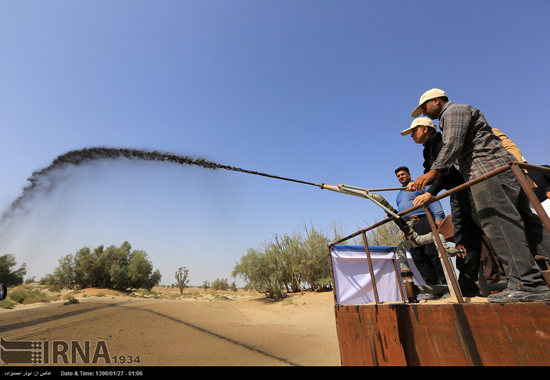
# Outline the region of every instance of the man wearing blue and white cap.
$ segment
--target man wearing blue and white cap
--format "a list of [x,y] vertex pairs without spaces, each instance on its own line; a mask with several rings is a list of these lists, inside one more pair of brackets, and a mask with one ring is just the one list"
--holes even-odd
[[[471,186],[471,190],[482,228],[489,239],[502,263],[508,279],[508,288],[502,292],[488,296],[490,302],[505,303],[518,302],[550,302],[550,290],[543,279],[540,268],[533,258],[534,254],[550,257],[550,237],[537,215],[530,212],[529,201],[511,170]],[[501,140],[493,132],[485,117],[480,111],[472,106],[450,102],[445,92],[436,87],[422,94],[418,106],[410,113],[413,118],[422,114],[433,120],[438,119],[441,132],[443,145],[438,156],[427,173],[417,178],[412,186],[416,190],[422,189],[446,168],[450,168],[456,163],[460,172],[466,181],[478,178],[517,159],[503,147]]]

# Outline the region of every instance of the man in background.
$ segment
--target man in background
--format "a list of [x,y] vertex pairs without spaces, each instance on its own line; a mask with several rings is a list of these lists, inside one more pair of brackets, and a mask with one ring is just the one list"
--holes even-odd
[[[431,243],[420,247],[410,249],[411,255],[416,266],[427,285],[433,285],[446,284],[446,280],[442,265],[435,244]],[[402,219],[418,218],[418,223],[414,224],[413,228],[418,235],[424,235],[431,232],[431,228],[423,207],[408,214],[402,215]],[[408,191],[400,190],[396,199],[398,213],[414,207],[413,201],[416,197],[425,193],[425,190],[415,191]],[[440,226],[445,216],[442,206],[440,202],[435,202],[429,205],[429,210],[433,215],[437,227]],[[403,166],[396,169],[395,173],[402,186],[407,186],[411,181],[411,175],[407,167]],[[444,294],[430,294],[423,299],[426,300],[432,300],[441,298]]]

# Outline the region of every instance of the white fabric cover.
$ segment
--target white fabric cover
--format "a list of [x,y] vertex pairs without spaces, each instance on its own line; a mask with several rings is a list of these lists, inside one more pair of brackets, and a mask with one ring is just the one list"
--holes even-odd
[[[335,295],[337,304],[344,305],[364,304],[376,301],[367,260],[367,255],[364,246],[336,245],[331,247],[331,258],[333,269]],[[406,299],[406,295],[400,273],[396,275],[393,261],[396,260],[397,270],[400,271],[397,255],[394,247],[368,246],[371,257],[378,294],[380,302],[403,301],[399,287],[402,287]],[[407,256],[410,268],[413,273],[414,284],[426,285],[417,269],[408,251]]]

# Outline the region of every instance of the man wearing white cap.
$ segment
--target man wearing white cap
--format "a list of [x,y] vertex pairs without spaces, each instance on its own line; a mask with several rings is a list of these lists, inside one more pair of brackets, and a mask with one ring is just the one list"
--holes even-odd
[[[471,186],[471,191],[483,230],[487,235],[504,267],[508,280],[508,288],[500,293],[487,296],[490,302],[506,303],[517,302],[550,301],[550,290],[543,279],[540,268],[534,260],[534,253],[550,258],[550,236],[543,226],[539,218],[530,211],[529,201],[511,170]],[[445,169],[450,168],[456,163],[460,172],[466,181],[478,178],[517,159],[503,147],[502,142],[493,132],[481,111],[471,106],[450,102],[445,91],[434,88],[424,93],[421,97],[418,106],[411,113],[412,118],[423,114],[433,120],[439,119],[443,145],[438,156],[427,173],[417,178],[412,187],[416,190],[422,189]]]
[[[454,243],[465,246],[468,255],[464,258],[456,257],[456,266],[460,273],[458,280],[462,294],[467,297],[480,296],[480,291],[476,283],[478,276],[482,247],[483,234],[470,191],[467,189],[449,196],[453,226],[453,233]],[[405,136],[410,134],[415,143],[423,145],[424,173],[429,171],[433,163],[438,156],[442,146],[442,136],[432,121],[426,117],[421,117],[414,120],[409,128],[400,133]],[[454,166],[444,172],[437,175],[431,183],[426,193],[417,197],[413,202],[415,206],[424,202],[435,196],[443,189],[449,190],[460,185],[464,184],[464,179]],[[408,187],[413,187],[411,182]]]

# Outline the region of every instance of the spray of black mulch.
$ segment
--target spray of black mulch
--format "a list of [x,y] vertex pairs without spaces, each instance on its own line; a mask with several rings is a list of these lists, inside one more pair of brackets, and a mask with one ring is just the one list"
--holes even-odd
[[22,207],[32,193],[38,189],[40,181],[47,179],[53,180],[52,176],[53,172],[70,166],[76,166],[100,160],[114,160],[118,159],[173,163],[183,165],[194,165],[207,169],[218,170],[220,169],[251,174],[289,181],[316,186],[323,186],[314,183],[276,176],[268,174],[220,164],[201,159],[194,159],[189,157],[154,151],[148,151],[136,149],[125,149],[97,147],[95,148],[88,148],[68,152],[58,157],[47,167],[39,171],[33,173],[28,180],[31,184],[24,188],[22,194],[10,207],[3,215],[0,221],[0,225],[6,221],[18,208]]

